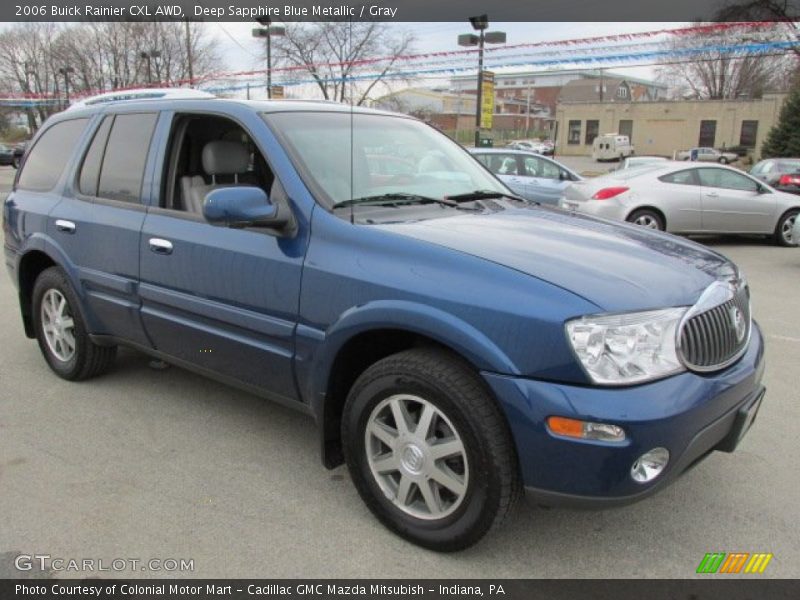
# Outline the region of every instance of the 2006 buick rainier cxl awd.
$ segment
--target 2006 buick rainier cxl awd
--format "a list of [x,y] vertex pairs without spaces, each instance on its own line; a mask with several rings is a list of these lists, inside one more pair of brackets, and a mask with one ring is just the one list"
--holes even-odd
[[438,551],[458,550],[474,543],[503,518],[524,489],[541,503],[604,506],[638,500],[660,489],[714,450],[732,451],[752,423],[762,399],[763,340],[750,312],[749,289],[737,267],[719,254],[676,236],[534,205],[515,196],[465,150],[429,126],[405,116],[334,104],[283,101],[259,102],[165,96],[159,98],[88,102],[52,117],[34,139],[4,206],[5,262],[18,288],[24,332],[37,341],[51,370],[68,381],[93,377],[110,369],[120,344],[301,409],[317,420],[323,464],[330,469],[345,462],[361,496],[380,521],[405,538]]

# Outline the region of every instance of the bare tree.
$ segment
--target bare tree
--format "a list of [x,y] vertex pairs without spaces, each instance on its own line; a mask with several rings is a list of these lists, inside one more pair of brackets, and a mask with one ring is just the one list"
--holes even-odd
[[[340,101],[349,101],[357,105],[363,104],[377,85],[385,82],[399,73],[397,62],[399,57],[411,51],[413,36],[406,33],[394,33],[385,22],[340,22],[303,23],[287,24],[285,36],[275,38],[274,47],[278,56],[277,63],[301,68],[297,71],[307,73],[314,81],[325,99]],[[355,83],[352,78],[363,59],[380,57],[384,59],[371,64],[373,76],[366,80]]]
[[[89,22],[71,25],[48,23],[23,23],[0,32],[0,90],[7,94],[28,96],[46,100],[25,108],[30,129],[34,130],[54,111],[62,108],[66,69],[70,67],[69,80],[72,95],[90,94],[140,85],[175,85],[188,83],[190,71],[196,80],[218,69],[220,62],[215,42],[200,23],[156,22]],[[143,59],[146,53],[154,53],[154,57]],[[150,77],[148,77],[148,59],[150,63]]]
[[753,38],[744,33],[733,34],[727,32],[720,36],[693,36],[676,40],[673,45],[675,51],[708,48],[657,69],[657,79],[674,90],[672,95],[702,99],[758,98],[766,91],[785,87],[786,76],[794,69],[794,58],[787,52],[746,54],[728,51],[725,47],[753,42]]

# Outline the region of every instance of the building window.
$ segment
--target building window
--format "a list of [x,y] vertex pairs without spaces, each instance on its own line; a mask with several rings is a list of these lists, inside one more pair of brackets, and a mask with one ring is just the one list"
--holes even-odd
[[568,127],[568,138],[567,143],[572,145],[576,145],[580,143],[581,127],[581,120],[570,120]]
[[618,98],[623,99],[627,99],[628,97],[628,90],[626,86],[622,85],[619,86],[617,90],[616,94]]
[[758,120],[743,120],[741,126],[740,145],[749,148],[754,148],[756,144],[756,140],[758,128]]
[[599,120],[586,120],[586,128],[585,145],[591,145],[596,137],[599,135]]
[[716,120],[701,120],[700,127],[698,146],[703,147],[708,147],[713,148],[715,144]]
[[633,125],[633,120],[620,120],[619,123],[618,133],[621,135],[627,136],[630,141],[632,141]]

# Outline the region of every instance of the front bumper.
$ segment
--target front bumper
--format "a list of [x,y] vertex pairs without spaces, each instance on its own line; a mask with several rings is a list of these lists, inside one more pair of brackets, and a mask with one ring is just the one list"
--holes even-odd
[[[714,450],[732,450],[738,439],[731,439],[745,409],[760,401],[764,389],[761,383],[764,367],[762,335],[755,322],[750,345],[745,355],[735,364],[720,372],[708,375],[687,372],[652,383],[621,388],[583,387],[482,373],[504,409],[515,441],[523,481],[528,493],[543,504],[588,507],[612,506],[637,501],[661,489]],[[568,439],[551,434],[544,423],[548,416],[560,416],[619,425],[625,429],[627,439],[618,443]],[[647,484],[636,483],[630,476],[631,467],[636,458],[654,447],[666,447],[670,453],[670,462],[659,476]]]

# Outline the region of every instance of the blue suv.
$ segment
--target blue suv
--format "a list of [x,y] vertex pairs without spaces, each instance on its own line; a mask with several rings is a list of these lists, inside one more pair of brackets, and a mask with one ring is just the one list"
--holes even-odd
[[135,98],[85,104],[52,117],[32,142],[3,209],[5,263],[18,289],[24,332],[37,340],[48,366],[64,380],[82,380],[108,371],[120,344],[304,411],[317,422],[323,464],[330,469],[345,462],[361,496],[378,519],[401,536],[432,549],[449,552],[470,546],[501,521],[524,489],[540,503],[602,507],[638,500],[660,489],[714,450],[732,451],[754,420],[762,398],[763,340],[750,312],[749,288],[736,266],[718,253],[671,235],[536,205],[514,195],[464,149],[424,123],[406,116],[334,104],[284,101],[260,102],[185,97]]

